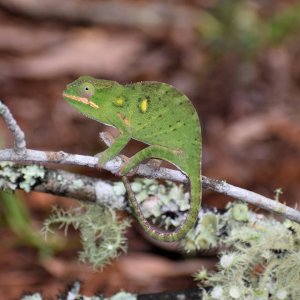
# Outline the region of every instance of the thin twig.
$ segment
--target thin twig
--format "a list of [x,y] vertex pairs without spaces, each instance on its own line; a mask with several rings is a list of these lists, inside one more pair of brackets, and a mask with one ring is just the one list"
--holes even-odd
[[[202,176],[202,184],[204,188],[247,202],[272,212],[276,213],[300,224],[300,212],[283,204],[248,190],[228,184],[224,181],[215,180],[204,176]],[[85,166],[97,168],[98,158],[94,157],[67,153],[61,151],[57,152],[41,151],[28,149],[23,153],[21,154],[14,149],[5,149],[0,151],[0,161],[30,162],[45,163],[53,163]],[[137,169],[136,174],[142,176],[152,178],[169,180],[186,183],[189,182],[185,175],[178,171],[166,168],[159,168],[159,170],[155,170],[150,166],[142,163]],[[122,162],[122,157],[118,157],[106,163],[104,168],[114,174],[118,175]],[[13,132],[19,131],[15,128],[11,128],[17,125],[12,115],[7,113],[8,108],[0,101],[0,112],[1,114],[5,113],[5,121]],[[22,145],[22,135],[13,135],[16,138],[18,136],[18,141],[15,141],[16,144]]]
[[14,152],[20,157],[24,155],[26,151],[26,144],[25,137],[24,133],[18,125],[7,106],[0,102],[0,113],[5,121],[14,138]]

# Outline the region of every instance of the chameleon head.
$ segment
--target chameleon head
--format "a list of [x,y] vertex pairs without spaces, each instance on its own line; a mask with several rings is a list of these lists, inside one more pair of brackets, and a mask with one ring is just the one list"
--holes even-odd
[[111,94],[116,91],[116,87],[122,87],[116,81],[104,80],[99,80],[89,76],[82,76],[70,84],[67,85],[66,89],[63,93],[63,96],[66,101],[80,112],[85,115],[100,122],[107,124],[111,124],[110,117],[112,111],[112,107],[110,99]]
[[72,83],[68,85],[66,89],[63,93],[63,95],[64,99],[68,101],[72,106],[74,106],[79,109],[79,110],[85,108],[83,107],[88,107],[96,109],[100,108],[99,104],[92,98],[95,94],[96,89],[96,85],[93,78],[87,76],[83,76],[78,79]]

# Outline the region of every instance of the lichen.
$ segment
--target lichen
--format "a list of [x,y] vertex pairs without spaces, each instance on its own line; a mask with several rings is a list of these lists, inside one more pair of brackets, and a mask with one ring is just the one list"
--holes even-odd
[[126,193],[126,191],[123,183],[121,182],[117,182],[113,185],[113,189],[116,195],[119,196],[124,196]]
[[43,299],[40,293],[35,293],[31,295],[26,295],[21,298],[21,300],[41,300]]
[[124,233],[130,222],[126,219],[120,220],[113,209],[95,204],[84,204],[79,207],[66,211],[63,210],[56,207],[53,208],[53,213],[44,223],[43,231],[46,236],[50,231],[52,233],[51,226],[55,224],[59,224],[61,229],[64,226],[66,234],[69,226],[72,225],[75,229],[80,231],[83,249],[79,254],[80,261],[90,263],[96,268],[102,268],[109,263],[113,259],[120,255],[120,253],[125,252],[127,248],[127,241],[124,235]]
[[76,179],[78,180],[74,180],[72,183],[73,187],[76,189],[82,189],[84,185],[83,181],[80,179]]
[[45,168],[41,166],[35,165],[31,165],[20,167],[18,165],[11,162],[0,162],[0,187],[4,190],[15,190],[19,188],[24,190],[29,193],[35,185],[44,179],[45,175]]
[[[88,296],[81,294],[80,289],[81,291],[81,285],[79,281],[75,281],[68,289],[64,294],[60,293],[57,297],[58,300],[73,300],[77,299],[92,300],[137,300],[137,296],[134,294],[122,291],[121,291],[110,297],[104,297],[102,294],[98,295]],[[40,293],[36,293],[29,295],[25,295],[20,299],[23,300],[42,300],[44,299]]]
[[[242,222],[244,222],[248,221],[249,217],[249,211],[247,205],[244,203],[238,203],[234,205],[233,205],[230,211],[231,211],[231,216],[234,220]],[[230,208],[230,207],[231,206],[227,207]]]
[[99,180],[95,185],[95,191],[96,197],[95,201],[96,203],[100,203],[102,205],[106,205],[114,209],[120,209],[124,208],[125,195],[126,191],[122,182],[113,183],[113,184],[109,183]]
[[217,247],[219,240],[218,235],[219,237],[220,232],[224,226],[224,220],[220,217],[222,216],[216,212],[218,211],[201,210],[198,216],[198,220],[193,228],[189,231],[184,239],[180,242],[182,246],[187,253],[193,253],[199,251],[208,250]]
[[136,300],[137,298],[138,297],[134,294],[129,293],[125,292],[120,292],[115,295],[109,298],[105,298],[105,300]]
[[144,179],[136,178],[131,184],[137,200],[139,203],[143,214],[145,218],[149,218],[152,223],[158,226],[162,226],[166,229],[170,229],[172,227],[176,227],[181,225],[185,218],[190,206],[189,201],[189,193],[185,192],[182,184],[178,185],[170,181],[167,181],[160,185],[157,180],[151,179]]
[[[278,299],[287,300],[300,299],[300,288],[299,284],[300,278],[300,225],[289,221],[280,222],[272,218],[263,217],[252,212],[247,208],[245,204],[238,203],[234,204],[229,204],[225,213],[219,216],[219,223],[224,225],[221,231],[217,229],[216,234],[218,238],[218,245],[223,245],[224,250],[220,253],[220,258],[217,272],[211,274],[202,269],[197,272],[195,276],[201,283],[205,287],[203,299],[209,300],[216,299]],[[216,229],[221,227],[217,224]]]

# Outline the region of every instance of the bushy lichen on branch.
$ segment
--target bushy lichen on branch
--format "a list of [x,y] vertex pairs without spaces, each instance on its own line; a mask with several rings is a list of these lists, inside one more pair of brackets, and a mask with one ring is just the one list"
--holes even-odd
[[127,248],[126,239],[124,235],[126,229],[130,223],[126,218],[121,221],[114,210],[107,207],[91,204],[85,204],[70,210],[65,211],[56,207],[53,208],[53,213],[44,223],[43,231],[46,237],[52,231],[51,228],[54,224],[59,224],[59,227],[65,229],[66,234],[69,226],[72,225],[75,229],[80,231],[83,249],[79,254],[79,259],[84,262],[89,262],[96,268],[102,268],[112,260],[118,256],[120,252],[125,252]]
[[[121,221],[118,217],[115,210],[104,205],[94,204],[81,204],[81,206],[68,211],[63,210],[55,207],[51,216],[45,221],[43,230],[46,235],[51,231],[52,225],[58,224],[60,228],[64,228],[66,233],[70,225],[80,232],[83,249],[80,253],[80,261],[87,261],[97,268],[101,268],[118,256],[120,252],[125,252],[127,247],[124,235],[126,228],[130,225],[127,219]],[[168,182],[164,185],[159,183],[155,180],[145,179],[137,179],[133,182],[132,187],[141,206],[141,208],[146,218],[150,218],[152,222],[167,229],[174,226],[178,226],[183,220],[185,215],[189,208],[188,199],[188,193],[185,193],[182,185],[178,186],[172,182]],[[126,192],[122,183],[118,182],[113,184],[113,190],[117,197],[125,197]],[[172,212],[172,216],[168,215]]]
[[[225,218],[232,216],[237,212],[239,216],[243,215],[248,217],[242,220],[234,216],[223,229],[223,233],[219,230],[219,244],[223,244],[225,249],[221,254],[217,272],[213,274],[208,274],[207,270],[201,269],[195,276],[205,288],[204,299],[208,300],[219,299],[256,299],[265,300],[269,299],[284,300],[300,299],[300,226],[288,220],[280,222],[272,218],[267,218],[246,210],[244,204],[239,204],[235,205],[231,204],[225,214]],[[239,207],[237,211],[237,205],[243,205],[245,208]]]

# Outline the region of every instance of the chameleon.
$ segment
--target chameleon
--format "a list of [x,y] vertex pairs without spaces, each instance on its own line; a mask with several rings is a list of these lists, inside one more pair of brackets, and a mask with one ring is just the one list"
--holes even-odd
[[[110,160],[117,156],[131,139],[140,141],[148,145],[124,162],[119,172],[126,189],[129,201],[135,216],[142,227],[151,237],[159,241],[172,242],[182,239],[194,225],[197,219],[201,204],[201,164],[202,148],[201,129],[198,114],[188,97],[172,86],[165,83],[148,81],[126,84],[121,84],[115,81],[98,79],[88,76],[82,76],[68,85],[63,93],[63,98],[72,106],[87,117],[106,125],[112,126],[118,129],[119,135],[111,146],[97,155],[99,159],[98,166],[102,167]],[[184,222],[173,231],[167,231],[156,228],[145,219],[130,185],[127,175],[143,161],[153,159],[161,161],[167,161],[174,165],[188,177],[189,181],[191,198],[189,211]]]

